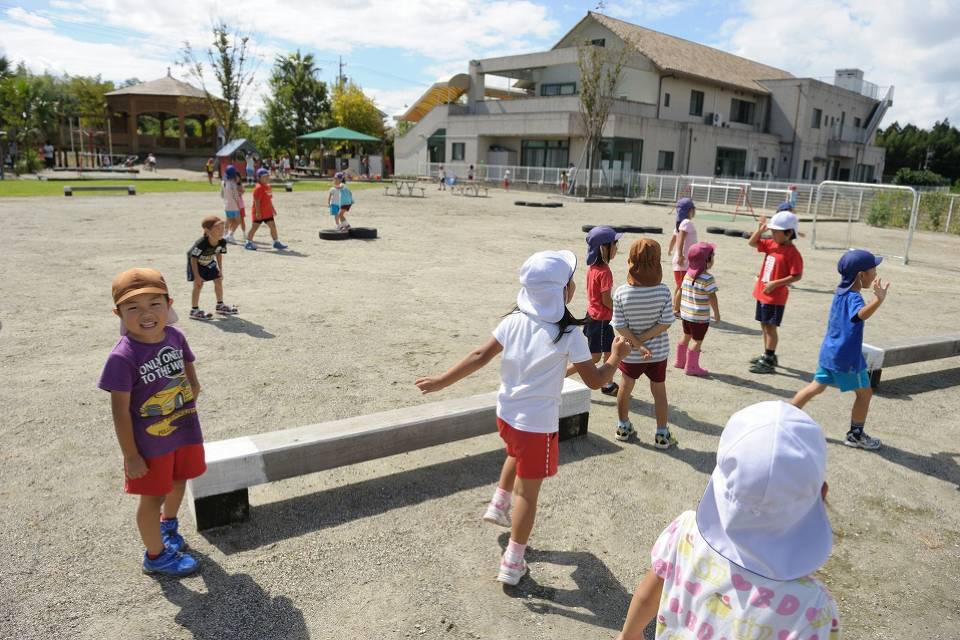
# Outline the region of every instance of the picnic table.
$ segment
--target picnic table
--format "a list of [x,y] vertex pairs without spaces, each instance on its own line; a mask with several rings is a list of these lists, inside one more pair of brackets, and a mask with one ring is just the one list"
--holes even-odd
[[455,195],[462,195],[467,196],[480,197],[480,191],[482,188],[485,196],[489,195],[487,186],[480,181],[476,180],[471,180],[461,181],[457,180],[452,187],[452,193]]
[[393,187],[397,193],[393,194],[390,193],[391,184],[385,184],[385,195],[390,195],[403,196],[403,189],[406,188],[409,196],[413,197],[413,191],[415,188],[420,190],[422,197],[425,197],[425,188],[418,184],[419,179],[415,177],[395,177],[392,179]]

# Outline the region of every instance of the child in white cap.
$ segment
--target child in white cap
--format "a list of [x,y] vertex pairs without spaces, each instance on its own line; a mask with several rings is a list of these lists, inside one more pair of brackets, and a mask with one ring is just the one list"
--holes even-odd
[[[482,519],[511,529],[510,541],[502,557],[497,581],[515,586],[527,571],[524,553],[534,522],[538,497],[543,478],[556,475],[558,460],[558,428],[562,387],[568,361],[572,362],[586,385],[595,390],[610,381],[623,357],[630,352],[631,346],[620,338],[615,339],[607,362],[598,368],[594,365],[585,335],[574,328],[583,324],[566,307],[574,295],[576,258],[571,251],[542,251],[525,260],[520,272],[521,287],[514,310],[503,318],[491,337],[442,375],[420,378],[415,383],[423,393],[438,391],[477,371],[502,352],[501,383],[497,399],[497,422],[500,435],[505,442],[507,455],[496,491]],[[510,517],[511,498],[515,507],[514,518]]]
[[720,438],[716,466],[696,511],[683,512],[661,533],[651,552],[652,567],[636,589],[619,640],[641,640],[646,625],[656,616],[656,638],[807,640],[840,640],[840,626],[836,602],[821,582],[810,576],[828,560],[832,545],[832,533],[825,507],[826,442],[819,425],[800,409],[781,401],[766,401],[745,408],[731,416]]
[[[864,324],[877,310],[885,299],[889,284],[884,285],[877,275],[877,267],[883,259],[865,250],[854,249],[845,253],[838,262],[838,270],[842,280],[836,289],[830,312],[827,331],[822,343],[817,368],[812,382],[794,396],[792,404],[802,409],[807,402],[830,386],[836,386],[841,392],[854,391],[855,395],[850,426],[844,441],[844,445],[868,449],[879,449],[881,441],[871,437],[863,431],[872,395],[871,383],[862,351]],[[860,291],[872,287],[875,298],[867,305]]]

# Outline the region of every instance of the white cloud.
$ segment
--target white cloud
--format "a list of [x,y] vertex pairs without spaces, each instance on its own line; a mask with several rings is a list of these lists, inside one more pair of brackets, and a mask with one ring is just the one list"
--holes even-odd
[[363,87],[364,93],[370,97],[375,103],[379,109],[391,116],[391,122],[393,116],[400,115],[406,112],[409,106],[413,104],[425,91],[424,87],[405,89],[381,89],[373,87]]
[[52,29],[54,26],[50,20],[38,14],[29,12],[19,6],[8,9],[6,12],[7,17],[15,21],[32,27],[44,29]]
[[787,70],[799,76],[833,78],[834,69],[852,67],[864,69],[867,80],[882,86],[895,85],[894,107],[886,114],[882,127],[896,121],[928,126],[947,117],[953,122],[960,122],[960,34],[958,28],[957,3],[947,0],[933,0],[926,2],[854,0],[783,0],[742,0],[737,7],[741,14],[724,22],[719,32],[717,46],[746,57]]

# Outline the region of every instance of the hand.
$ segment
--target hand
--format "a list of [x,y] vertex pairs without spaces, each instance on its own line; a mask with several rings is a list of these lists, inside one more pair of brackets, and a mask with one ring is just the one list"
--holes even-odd
[[415,384],[421,391],[424,394],[440,390],[445,386],[441,382],[437,377],[428,376],[416,380]]
[[613,341],[611,349],[612,354],[619,360],[621,360],[630,354],[633,348],[629,342],[621,336],[616,336]]
[[650,350],[641,343],[633,346],[635,349],[640,352],[642,358],[645,359],[651,358],[653,354]]
[[881,302],[883,302],[887,294],[890,284],[888,281],[884,286],[884,284],[879,277],[874,280],[872,287],[873,292],[877,299]]
[[198,383],[196,384],[191,386],[194,398],[196,399],[200,394],[202,390],[202,386]]
[[766,216],[761,215],[758,220],[758,230],[761,234],[767,230],[767,220]]
[[124,461],[125,473],[129,479],[137,479],[143,477],[148,472],[148,468],[143,458],[138,454],[130,457],[125,457]]
[[764,293],[769,295],[770,294],[781,286],[773,282],[771,282],[764,285],[763,290]]
[[719,313],[716,313],[714,318],[714,322],[718,323],[721,322],[721,318]]
[[685,256],[681,255],[679,255],[677,260],[678,266],[683,266],[686,264],[686,260]]

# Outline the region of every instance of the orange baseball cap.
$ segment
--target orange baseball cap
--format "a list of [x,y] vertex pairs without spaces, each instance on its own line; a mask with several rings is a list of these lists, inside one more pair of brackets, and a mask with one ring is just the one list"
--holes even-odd
[[151,293],[168,295],[168,288],[162,275],[158,270],[147,268],[135,268],[123,272],[114,277],[112,284],[112,294],[115,306],[134,296],[146,293]]
[[205,230],[211,229],[211,228],[222,221],[221,217],[213,215],[204,217],[201,223],[201,227]]

